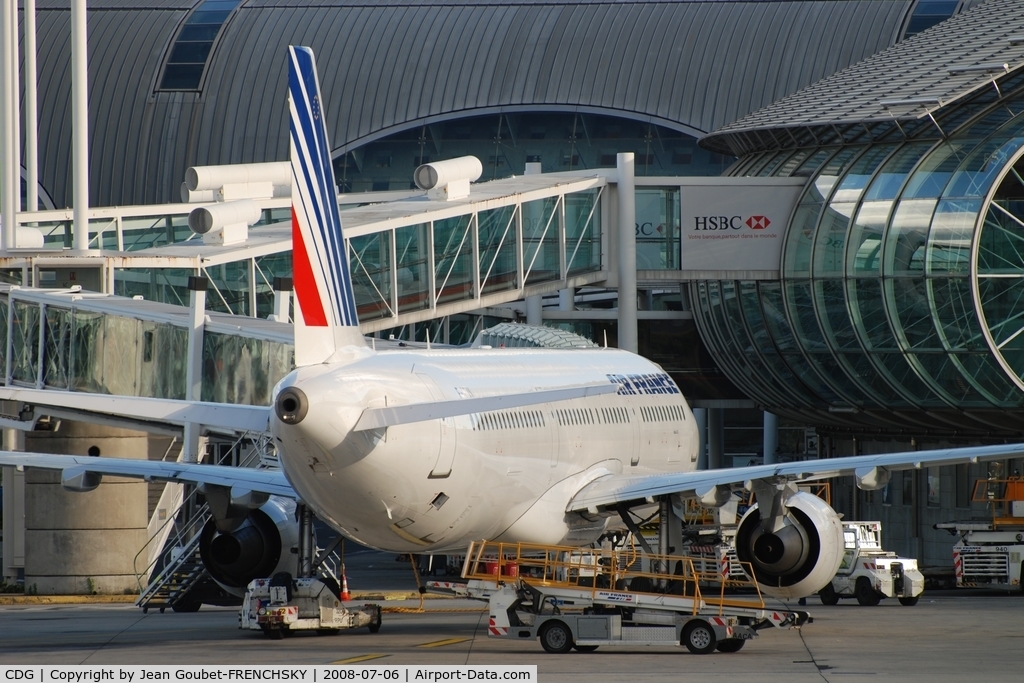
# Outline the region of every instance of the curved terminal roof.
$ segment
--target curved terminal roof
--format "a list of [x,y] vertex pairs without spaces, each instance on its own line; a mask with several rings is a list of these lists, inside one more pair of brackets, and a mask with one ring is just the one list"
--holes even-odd
[[[762,150],[804,144],[822,144],[827,142],[830,127],[868,124],[911,124],[926,119],[939,110],[954,105],[1012,72],[1024,67],[1024,4],[1017,0],[987,0],[954,17],[721,128],[700,141],[702,146],[739,156]],[[879,138],[883,126],[874,135]]]
[[[285,47],[305,43],[316,50],[330,131],[337,153],[424,123],[496,111],[537,110],[590,111],[649,121],[694,134],[708,132],[885,48],[898,40],[914,0],[649,0],[641,3],[622,0],[413,0],[409,1],[331,0],[246,0],[227,18],[211,50],[198,91],[158,92],[162,70],[179,29],[199,0],[93,0],[88,4],[91,141],[91,202],[94,206],[175,201],[187,166],[286,159]],[[64,0],[38,0],[41,181],[59,207],[71,202],[69,11]]]

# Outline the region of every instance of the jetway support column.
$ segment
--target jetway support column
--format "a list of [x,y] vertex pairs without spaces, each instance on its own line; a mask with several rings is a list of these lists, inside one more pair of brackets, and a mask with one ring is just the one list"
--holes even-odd
[[275,321],[288,323],[290,319],[290,301],[293,284],[292,278],[280,277],[274,277],[272,283],[274,294],[274,310],[273,315]]
[[[543,325],[543,295],[533,295],[525,298],[526,312],[526,320],[527,324],[537,326]],[[542,173],[542,164],[539,162],[529,162],[525,164],[524,175],[533,175]]]
[[634,353],[638,353],[637,320],[636,247],[635,227],[636,223],[635,196],[635,156],[633,152],[617,153],[618,240],[618,347]]
[[778,436],[778,417],[766,410],[763,414],[763,464],[774,464],[777,462]]
[[567,288],[565,289],[559,290],[559,310],[564,311],[573,311],[575,308],[575,288]]
[[543,325],[543,297],[539,295],[530,296],[525,298],[526,310],[526,320],[527,324],[537,326]]
[[[186,401],[201,401],[202,395],[203,346],[205,320],[205,303],[208,280],[201,276],[189,276],[188,287],[190,291],[190,326],[188,332],[188,344],[186,378]],[[201,425],[196,423],[186,423],[184,428],[182,461],[190,463],[199,462],[199,446]]]

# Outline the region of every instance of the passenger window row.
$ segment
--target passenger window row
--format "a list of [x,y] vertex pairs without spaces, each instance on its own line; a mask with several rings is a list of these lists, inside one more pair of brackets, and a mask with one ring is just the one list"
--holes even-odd
[[681,405],[672,405],[670,406],[642,406],[640,409],[641,415],[644,422],[656,422],[679,421],[685,420],[685,411]]
[[474,431],[509,429],[540,428],[546,426],[542,412],[534,410],[532,411],[507,411],[472,414],[471,417]]
[[613,408],[587,409],[567,409],[554,411],[560,426],[574,426],[598,424],[617,424],[630,422],[628,409],[619,407]]

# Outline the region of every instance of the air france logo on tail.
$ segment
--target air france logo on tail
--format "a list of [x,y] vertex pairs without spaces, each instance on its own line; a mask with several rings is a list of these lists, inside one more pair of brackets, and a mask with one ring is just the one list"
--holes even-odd
[[350,336],[339,334],[339,328],[358,328],[358,321],[336,197],[336,189],[314,57],[310,48],[289,46],[290,155],[292,168],[293,278],[298,304],[295,317],[296,365],[324,362],[337,350],[339,343],[351,343]]

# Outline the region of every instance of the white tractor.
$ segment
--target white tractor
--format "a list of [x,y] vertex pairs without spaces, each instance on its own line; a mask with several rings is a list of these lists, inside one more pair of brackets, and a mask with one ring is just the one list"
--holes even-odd
[[818,594],[824,605],[836,605],[841,598],[856,598],[860,605],[875,606],[885,597],[896,597],[902,605],[911,606],[916,604],[924,589],[924,578],[918,568],[916,559],[902,558],[893,553],[883,550],[881,546],[881,522],[843,522],[844,556],[836,576]]

